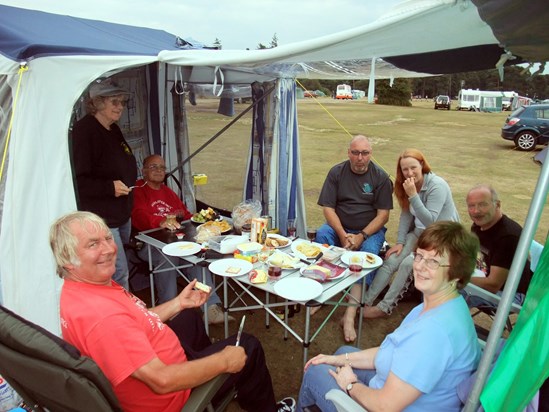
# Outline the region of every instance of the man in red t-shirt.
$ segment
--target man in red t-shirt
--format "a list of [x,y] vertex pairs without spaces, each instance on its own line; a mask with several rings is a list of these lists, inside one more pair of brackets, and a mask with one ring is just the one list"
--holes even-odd
[[180,411],[193,388],[223,373],[231,373],[226,387],[236,386],[239,404],[244,410],[294,412],[295,400],[287,397],[277,404],[274,399],[271,379],[260,342],[251,335],[243,334],[239,346],[234,346],[236,336],[211,344],[205,332],[203,323],[194,309],[204,304],[209,295],[194,289],[195,279],[174,299],[150,309],[141,301],[111,279],[115,271],[117,248],[109,229],[100,217],[90,212],[74,212],[57,219],[50,231],[50,243],[57,265],[57,272],[64,280],[60,303],[61,327],[64,338],[97,363],[111,383],[124,411],[163,412]]
[[[171,228],[172,223],[167,222],[166,215],[170,213],[178,213],[182,215],[184,220],[190,219],[192,215],[175,192],[164,184],[166,168],[164,159],[159,155],[153,154],[143,160],[143,179],[137,181],[134,191],[134,203],[132,213],[132,225],[137,231],[141,231],[161,227],[175,230],[181,226],[177,222]],[[175,269],[155,274],[154,279],[158,297],[158,303],[162,303],[174,298],[177,294],[177,272]],[[208,308],[208,323],[213,324],[224,323],[224,315],[219,305],[221,301],[214,289],[207,302]],[[156,266],[168,259],[172,261],[175,265],[179,264],[178,258],[162,256],[159,251],[152,249],[152,255],[153,265]],[[189,277],[201,279],[202,273],[200,268],[193,267],[186,272]],[[148,259],[147,249],[143,248],[138,255],[144,260]],[[208,270],[206,276],[206,285],[213,286],[211,274]],[[234,320],[233,316],[229,316],[230,321]]]

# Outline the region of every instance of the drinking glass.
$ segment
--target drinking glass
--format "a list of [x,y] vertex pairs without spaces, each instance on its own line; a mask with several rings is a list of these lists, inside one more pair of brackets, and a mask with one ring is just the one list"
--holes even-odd
[[178,224],[175,213],[170,213],[166,215],[166,224],[169,225],[169,230],[171,231],[175,231]]
[[275,282],[279,279],[282,273],[282,268],[279,266],[271,265],[271,263],[268,267],[268,274],[269,278],[273,280]]
[[295,238],[296,234],[296,219],[288,219],[287,222],[287,233],[290,238]]
[[353,254],[350,258],[349,267],[350,272],[353,274],[358,274],[362,271],[363,267],[363,260],[364,260],[361,255],[357,254]]
[[267,247],[263,247],[259,253],[258,254],[258,259],[262,264],[266,271],[268,265],[267,262],[269,258],[273,252],[273,248]]
[[308,227],[307,230],[307,237],[311,243],[315,240],[317,231],[317,229],[312,227]]

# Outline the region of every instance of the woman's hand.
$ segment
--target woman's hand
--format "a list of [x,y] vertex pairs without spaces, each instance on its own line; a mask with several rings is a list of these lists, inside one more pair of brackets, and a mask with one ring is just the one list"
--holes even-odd
[[411,177],[406,179],[403,183],[403,187],[409,199],[410,198],[414,196],[417,195],[417,189],[415,183],[415,178]]
[[189,308],[193,308],[198,307],[204,304],[207,300],[211,292],[209,293],[193,289],[197,281],[196,279],[193,279],[182,291],[177,297],[180,305],[181,310]]
[[305,372],[307,370],[309,366],[314,365],[322,364],[337,365],[338,363],[335,356],[331,355],[319,354],[307,361],[307,362],[304,368]]
[[396,244],[387,251],[385,255],[385,259],[386,259],[393,254],[396,253],[397,256],[399,256],[403,248],[403,245],[401,244]]
[[117,181],[113,181],[114,189],[114,193],[115,197],[125,196],[129,194],[131,190],[127,187],[125,183],[119,180],[115,180]]
[[342,390],[346,391],[346,388],[349,383],[353,383],[358,381],[358,377],[353,371],[350,365],[344,365],[346,366],[336,368],[335,372],[334,370],[329,370],[330,375],[335,379],[338,385]]

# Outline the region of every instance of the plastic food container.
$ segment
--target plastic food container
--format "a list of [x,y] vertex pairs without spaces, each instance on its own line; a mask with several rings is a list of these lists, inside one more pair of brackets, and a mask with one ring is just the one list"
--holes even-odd
[[255,242],[247,242],[249,243],[238,244],[237,249],[241,255],[246,256],[250,256],[258,254],[261,250],[263,246],[259,243]]

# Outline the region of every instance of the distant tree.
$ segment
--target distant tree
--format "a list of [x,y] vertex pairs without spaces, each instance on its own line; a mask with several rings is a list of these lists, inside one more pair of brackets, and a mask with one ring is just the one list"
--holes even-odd
[[216,38],[213,44],[213,46],[217,48],[219,50],[223,49],[222,48],[222,46],[221,41],[217,38]]
[[376,82],[376,92],[378,97],[377,102],[379,104],[399,106],[411,106],[411,102],[410,100],[412,89],[410,79],[395,79],[392,86],[391,88],[389,80],[383,80]]
[[278,40],[277,35],[275,32],[274,34],[271,41],[270,46],[270,48],[274,48],[278,46]]

